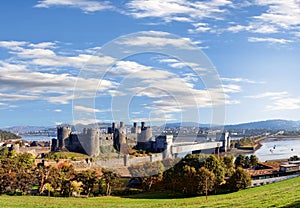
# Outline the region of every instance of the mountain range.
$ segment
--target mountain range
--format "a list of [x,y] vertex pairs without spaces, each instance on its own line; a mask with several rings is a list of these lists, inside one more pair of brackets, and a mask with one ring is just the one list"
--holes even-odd
[[[260,121],[252,122],[237,124],[225,125],[224,128],[227,129],[258,129],[279,130],[300,130],[300,121],[285,120],[279,119],[274,119],[276,120],[272,120]],[[214,127],[218,127],[218,125],[202,124],[198,124],[194,122],[184,122],[182,123],[169,123],[165,126],[170,127],[181,127],[179,126],[189,127],[198,126],[204,128]]]
[[[284,120],[280,119],[276,119],[274,120],[258,121],[254,122],[244,123],[239,124],[225,125],[224,127],[229,130],[232,129],[258,129],[279,130],[287,130],[291,131],[296,130],[300,130],[300,121]],[[4,130],[16,133],[19,132],[32,132],[53,129],[56,127],[54,126],[51,127],[47,126],[16,126],[12,127],[2,129]],[[166,127],[174,128],[182,126],[183,127],[199,127],[203,128],[218,127],[218,125],[202,124],[197,123],[193,122],[183,122],[181,123],[168,123],[167,122]],[[102,127],[106,126],[110,126],[110,124],[98,124]]]

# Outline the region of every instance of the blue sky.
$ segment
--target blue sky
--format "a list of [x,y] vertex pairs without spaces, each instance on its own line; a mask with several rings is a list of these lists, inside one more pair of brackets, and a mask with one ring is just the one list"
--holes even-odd
[[[300,65],[300,1],[296,0],[245,0],[236,1],[222,0],[202,1],[180,0],[138,0],[116,1],[84,0],[30,0],[24,1],[10,0],[0,4],[0,127],[20,125],[43,125],[52,126],[59,123],[85,122],[121,120],[128,122],[145,120],[152,125],[168,122],[193,121],[204,123],[212,123],[215,116],[220,116],[222,121],[228,124],[270,119],[279,119],[300,120],[300,93],[299,89]],[[119,40],[124,41],[131,33],[138,33],[130,41],[131,47],[157,48],[158,53],[145,53],[127,57],[117,61],[113,54],[99,54],[104,47]],[[197,60],[206,67],[197,70],[197,63],[186,62],[180,57],[175,58],[167,54],[159,53],[164,46],[179,48],[186,44],[192,44],[202,50],[204,55]],[[211,72],[219,79],[210,85],[206,78]],[[209,60],[216,69],[209,71],[209,63],[202,63]],[[88,71],[90,65],[97,68],[98,72]],[[102,71],[104,66],[111,66],[108,71]],[[191,51],[190,57],[197,55]]]

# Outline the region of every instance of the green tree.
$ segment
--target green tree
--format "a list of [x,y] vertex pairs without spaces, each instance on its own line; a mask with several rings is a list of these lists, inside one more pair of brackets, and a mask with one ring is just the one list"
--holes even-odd
[[180,179],[181,181],[182,188],[181,188],[183,193],[187,195],[196,195],[196,194],[198,191],[198,186],[199,186],[196,180],[197,174],[198,174],[195,168],[188,165],[185,165],[182,170]]
[[244,164],[243,168],[250,168],[251,165],[249,156],[245,156]]
[[215,181],[215,177],[214,173],[213,173],[206,168],[205,167],[201,167],[198,171],[197,181],[198,181],[197,193],[200,194],[206,193],[205,194],[207,199],[208,192],[213,190],[214,188]]
[[225,171],[219,159],[214,156],[215,155],[210,155],[204,162],[204,167],[205,167],[209,170],[214,173],[215,177],[215,185],[218,186],[225,182],[224,180],[225,176]]
[[53,193],[54,189],[51,185],[50,183],[46,183],[45,185],[44,183],[43,189],[46,189],[48,194],[48,197],[50,197],[52,191]]
[[165,168],[163,163],[161,161],[158,161],[154,162],[147,162],[142,164],[134,165],[130,166],[129,169],[130,172],[132,177],[134,177],[139,178],[142,184],[143,189],[147,191],[151,189],[152,185],[159,181],[160,181],[160,179],[161,175]]
[[258,156],[252,155],[250,157],[250,163],[251,167],[254,167],[258,164],[259,160],[257,157]]
[[86,194],[88,197],[90,194],[97,182],[97,175],[95,170],[85,170],[76,174],[76,175],[75,179],[80,182],[82,183],[82,187],[84,194]]
[[234,159],[233,155],[228,155],[230,156],[225,156],[222,158],[222,162],[225,172],[225,177],[229,177],[234,173],[235,169]]
[[81,181],[79,182],[75,181],[71,181],[71,190],[72,194],[74,192],[76,192],[76,194],[80,195],[83,190],[82,185],[83,187],[83,183]]
[[251,179],[250,175],[243,169],[244,168],[238,167],[235,172],[230,178],[229,181],[230,181],[229,185],[230,184],[232,190],[236,191],[247,188],[247,187],[251,185]]
[[120,176],[117,174],[111,171],[107,170],[103,170],[102,183],[103,184],[105,188],[105,192],[106,196],[110,196],[112,191],[112,187],[117,184],[119,183]]
[[245,155],[241,154],[237,156],[235,160],[235,164],[236,168],[240,167],[244,167],[245,165]]
[[58,180],[58,184],[60,188],[60,194],[65,197],[69,197],[71,193],[71,182],[75,177],[75,171],[73,166],[66,162],[64,162],[58,165],[59,175]]

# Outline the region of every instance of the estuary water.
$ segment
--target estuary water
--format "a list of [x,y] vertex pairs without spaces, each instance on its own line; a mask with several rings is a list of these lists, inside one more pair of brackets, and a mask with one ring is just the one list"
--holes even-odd
[[261,161],[274,160],[283,159],[287,159],[295,155],[300,156],[300,138],[283,138],[285,139],[279,138],[269,138],[261,142],[261,147],[256,151],[254,153],[259,159]]
[[22,140],[31,141],[49,141],[53,138],[56,138],[56,136],[29,136],[21,135],[22,139]]

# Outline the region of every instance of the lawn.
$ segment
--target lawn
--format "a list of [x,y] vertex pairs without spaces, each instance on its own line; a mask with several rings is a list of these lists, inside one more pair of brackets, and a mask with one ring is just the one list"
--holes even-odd
[[165,193],[152,193],[135,195],[128,197],[112,197],[78,198],[60,198],[32,196],[5,196],[7,195],[0,196],[0,207],[16,207],[20,208],[45,207],[71,207],[73,208],[80,207],[144,207],[148,208],[155,207],[204,207],[252,207],[300,207],[300,177],[298,177],[293,179],[246,190],[228,194],[209,196],[207,202],[204,197],[182,198],[173,198]]

